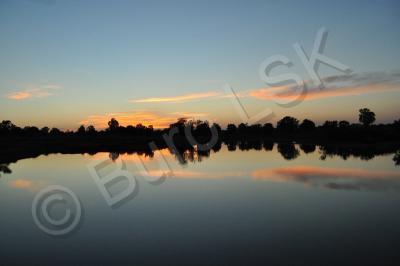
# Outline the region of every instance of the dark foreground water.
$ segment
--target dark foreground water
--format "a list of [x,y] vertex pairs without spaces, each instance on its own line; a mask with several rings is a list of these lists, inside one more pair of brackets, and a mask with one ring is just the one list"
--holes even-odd
[[[327,156],[318,149],[302,149],[298,146],[279,149],[276,145],[265,150],[230,151],[224,146],[220,151],[209,154],[184,153],[181,162],[167,150],[157,152],[153,158],[135,154],[51,155],[22,160],[7,166],[3,164],[0,180],[0,264],[47,265],[144,265],[148,264],[169,265],[390,265],[400,265],[400,168],[393,159],[394,154],[371,156]],[[69,194],[52,185],[62,186],[75,195],[78,202]],[[105,185],[107,176],[111,182]],[[160,179],[163,173],[169,176]]]

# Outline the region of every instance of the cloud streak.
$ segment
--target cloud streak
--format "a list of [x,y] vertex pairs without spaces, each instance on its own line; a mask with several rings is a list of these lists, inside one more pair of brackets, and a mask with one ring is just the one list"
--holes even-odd
[[165,97],[148,98],[135,100],[131,100],[130,102],[139,103],[180,103],[184,102],[193,101],[210,98],[213,98],[221,96],[221,93],[210,91],[211,92],[198,93],[188,94],[179,96]]
[[43,85],[39,87],[36,87],[19,91],[11,92],[4,96],[7,98],[7,99],[21,101],[21,100],[25,100],[33,98],[42,98],[47,97],[53,95],[55,90],[57,90],[61,88],[61,86],[53,84],[46,84],[48,85]]
[[[376,72],[374,73],[368,73],[348,75],[329,76],[323,79],[325,86],[323,89],[315,88],[309,88],[306,93],[305,100],[313,100],[327,98],[349,96],[354,96],[373,93],[377,93],[393,91],[400,91],[400,73],[392,73]],[[258,99],[264,100],[283,101],[292,101],[297,99],[303,90],[295,86],[279,86],[281,87],[276,87],[257,89],[253,90],[248,93],[248,96]]]
[[[400,91],[400,73],[373,72],[371,73],[364,73],[348,75],[343,75],[329,76],[322,79],[326,87],[323,89],[312,87],[309,81],[305,81],[308,87],[304,100],[314,100],[328,98],[348,96],[354,96],[366,94],[394,91]],[[241,98],[250,98],[262,100],[269,100],[283,103],[293,101],[302,98],[303,89],[296,86],[289,85],[287,86],[278,86],[256,89],[245,91],[236,92],[236,96],[228,93],[212,91],[167,97],[159,97],[131,100],[129,102],[138,103],[180,103],[211,99],[219,99],[236,97]]]

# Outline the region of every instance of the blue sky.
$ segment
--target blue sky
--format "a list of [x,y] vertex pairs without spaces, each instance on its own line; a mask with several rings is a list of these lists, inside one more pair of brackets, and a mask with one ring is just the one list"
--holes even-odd
[[[330,30],[324,54],[350,66],[355,73],[398,73],[400,56],[398,49],[400,45],[400,3],[396,1],[172,1],[70,1],[44,0],[6,1],[2,0],[0,6],[0,119],[10,119],[19,125],[56,126],[62,128],[77,128],[80,123],[100,125],[102,120],[114,116],[120,116],[123,121],[136,123],[138,116],[154,124],[160,118],[166,123],[180,116],[197,117],[213,120],[223,124],[229,121],[241,122],[229,99],[215,95],[223,92],[221,87],[228,82],[238,91],[247,91],[268,87],[258,77],[258,69],[263,59],[276,54],[284,54],[295,64],[289,71],[299,73],[306,81],[309,77],[293,48],[293,43],[300,42],[307,53],[311,54],[316,32],[323,26]],[[375,90],[361,88],[356,94],[329,97],[307,100],[293,108],[282,108],[269,98],[245,97],[241,100],[250,113],[256,113],[267,107],[273,110],[277,117],[287,114],[302,118],[308,117],[320,122],[326,119],[344,119],[355,121],[358,108],[369,107],[375,111],[379,122],[388,122],[400,117],[397,106],[400,94],[399,84],[396,79],[389,89],[385,89],[386,84],[381,84]],[[337,75],[342,73],[323,65],[320,70],[321,76]],[[144,99],[173,97],[175,101],[157,102],[137,102]],[[185,95],[195,95],[189,101]]]

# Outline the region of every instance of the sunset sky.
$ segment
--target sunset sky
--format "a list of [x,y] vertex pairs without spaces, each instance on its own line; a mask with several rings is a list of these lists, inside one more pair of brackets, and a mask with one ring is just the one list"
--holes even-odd
[[[328,120],[348,120],[356,123],[358,108],[367,107],[377,113],[377,123],[387,123],[399,118],[400,80],[400,1],[385,1],[285,1],[114,1],[2,0],[0,4],[0,120],[11,120],[19,126],[32,125],[75,129],[82,124],[103,128],[111,117],[115,117],[124,125],[141,123],[158,127],[164,127],[182,117],[205,119],[225,125],[229,122],[243,122],[233,103],[233,95],[223,89],[227,83],[231,86],[249,115],[254,115],[268,108],[275,114],[259,122],[274,122],[285,115],[312,119],[319,123]],[[292,67],[281,66],[274,69],[273,75],[291,72],[301,76],[306,83],[311,79],[293,47],[294,42],[300,43],[307,54],[311,54],[316,34],[321,27],[327,28],[329,33],[324,54],[350,67],[354,73],[347,75],[323,64],[318,71],[325,85],[324,89],[310,88],[304,100],[293,107],[285,107],[280,105],[299,96],[291,85],[272,87],[263,82],[259,75],[260,64],[268,57],[280,54],[288,57],[293,63]]]

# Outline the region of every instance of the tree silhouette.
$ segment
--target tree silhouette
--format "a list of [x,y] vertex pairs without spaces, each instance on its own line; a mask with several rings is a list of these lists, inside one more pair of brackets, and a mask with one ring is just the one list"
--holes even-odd
[[237,129],[236,125],[232,124],[228,124],[227,127],[227,131],[226,129],[227,134],[232,135],[236,134]]
[[0,124],[0,130],[10,131],[16,126],[9,120],[3,120]]
[[398,130],[400,130],[400,119],[396,120],[393,122],[393,127]]
[[238,133],[241,135],[246,135],[247,133],[247,129],[248,125],[244,123],[240,123],[242,124],[239,124],[238,129]]
[[286,116],[277,122],[277,129],[285,133],[294,133],[298,128],[299,122],[296,118],[288,116]]
[[375,113],[371,111],[371,110],[367,108],[364,108],[359,110],[359,121],[366,127],[367,127],[373,123],[374,123],[376,118],[375,117]]
[[94,126],[93,125],[89,125],[86,130],[87,133],[92,135],[95,134],[96,134],[96,130]]
[[81,135],[82,135],[86,133],[86,129],[85,129],[84,125],[82,125],[78,128],[77,133]]
[[50,135],[54,136],[58,136],[62,134],[62,132],[57,128],[52,128],[49,133]]
[[332,130],[337,128],[338,126],[338,122],[334,120],[335,121],[325,121],[322,127],[327,130]]
[[48,134],[50,129],[48,127],[44,127],[40,129],[40,131],[43,135],[47,135]]
[[262,128],[262,132],[264,136],[271,136],[273,134],[274,130],[274,128],[272,124],[271,123],[267,123],[265,124],[264,124]]
[[5,135],[15,133],[19,131],[21,131],[21,129],[16,126],[9,120],[3,120],[0,124],[0,135]]
[[350,127],[350,123],[347,121],[342,120],[342,121],[339,122],[339,128],[344,129],[346,129]]
[[314,122],[308,119],[304,119],[301,124],[300,123],[299,129],[303,131],[311,131],[315,129],[315,127],[316,127]]
[[216,129],[216,131],[218,134],[218,136],[222,136],[221,135],[222,130],[220,125],[216,123],[213,123],[211,127]]
[[115,118],[111,118],[111,119],[108,123],[109,129],[110,131],[114,131],[118,129],[119,127],[119,123]]
[[31,137],[39,135],[40,131],[37,127],[35,127],[27,126],[23,128],[23,134],[26,136]]
[[[62,131],[56,128],[43,127],[42,129],[32,126],[21,128],[15,125],[9,120],[3,120],[0,124],[0,144],[6,147],[5,151],[13,149],[12,145],[26,145],[33,150],[28,150],[29,154],[51,152],[55,150],[91,152],[108,149],[112,151],[129,147],[143,149],[148,149],[148,144],[154,142],[160,147],[167,148],[171,140],[178,151],[175,155],[182,156],[180,151],[196,148],[194,142],[189,139],[187,135],[190,131],[197,143],[206,143],[212,138],[216,128],[218,138],[214,147],[208,147],[215,151],[221,150],[221,143],[225,143],[230,151],[235,150],[238,146],[240,150],[259,149],[271,150],[275,141],[290,143],[294,141],[300,144],[300,149],[306,153],[315,152],[315,143],[331,143],[328,141],[349,141],[370,144],[381,141],[390,142],[394,152],[399,148],[400,134],[400,120],[396,120],[390,124],[380,124],[369,127],[375,120],[375,114],[368,109],[360,109],[360,120],[365,125],[357,124],[351,124],[346,121],[327,121],[321,126],[316,126],[314,122],[305,118],[300,125],[298,120],[294,117],[286,116],[277,122],[276,128],[270,123],[249,125],[242,122],[239,126],[230,123],[224,131],[218,124],[209,125],[207,121],[189,121],[185,118],[179,118],[177,122],[164,129],[155,129],[151,126],[145,126],[148,121],[136,125],[120,126],[118,121],[114,117],[109,121],[107,130],[97,130],[91,125],[86,128],[81,125],[77,131]],[[300,151],[291,144],[279,144],[278,150],[286,160],[295,158]],[[371,159],[375,152],[363,151],[358,157],[364,159]],[[352,151],[337,151],[343,158],[347,158]],[[23,148],[17,147],[18,153],[22,153]],[[323,150],[322,158],[326,157],[327,152]],[[201,155],[205,157],[209,155],[209,151]]]

